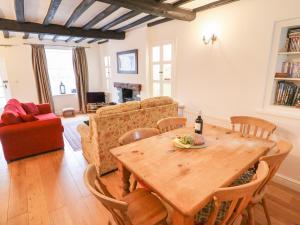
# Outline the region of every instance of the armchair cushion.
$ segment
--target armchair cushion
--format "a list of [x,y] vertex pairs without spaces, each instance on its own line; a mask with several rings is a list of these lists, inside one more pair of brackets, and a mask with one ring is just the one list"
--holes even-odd
[[173,103],[173,99],[169,97],[165,96],[161,96],[163,97],[155,97],[146,99],[142,101],[141,102],[141,108],[147,108],[156,107],[158,106],[171,104]]
[[38,108],[34,103],[30,102],[31,103],[23,103],[21,104],[23,109],[24,109],[27,114],[36,115],[40,114],[39,113],[39,109]]
[[44,104],[40,104],[36,105],[39,111],[39,114],[47,114],[52,112],[51,109],[50,104],[46,103]]
[[140,109],[140,102],[136,101],[131,101],[129,102],[123,103],[123,104],[108,106],[100,108],[97,110],[97,114],[102,116],[103,115],[109,115],[113,114],[126,112]]

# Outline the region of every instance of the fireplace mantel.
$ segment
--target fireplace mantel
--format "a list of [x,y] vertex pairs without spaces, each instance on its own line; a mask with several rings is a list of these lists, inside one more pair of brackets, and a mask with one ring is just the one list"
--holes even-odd
[[114,87],[117,88],[121,88],[132,89],[132,90],[140,92],[141,91],[142,85],[140,84],[124,83],[114,82]]

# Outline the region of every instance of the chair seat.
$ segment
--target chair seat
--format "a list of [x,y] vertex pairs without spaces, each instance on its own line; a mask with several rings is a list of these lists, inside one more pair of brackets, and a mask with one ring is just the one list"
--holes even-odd
[[167,211],[165,207],[157,197],[148,191],[144,189],[136,189],[135,191],[125,196],[122,200],[128,203],[128,209],[127,213],[133,225],[153,225],[158,224],[166,219],[167,215]]

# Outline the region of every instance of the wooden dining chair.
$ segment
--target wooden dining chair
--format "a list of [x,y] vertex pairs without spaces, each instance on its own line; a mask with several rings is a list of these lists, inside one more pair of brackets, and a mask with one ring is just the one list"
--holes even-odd
[[186,125],[187,119],[183,117],[170,117],[162,119],[157,122],[157,128],[159,129],[160,133],[169,132],[167,131],[173,130],[178,128],[183,127]]
[[[114,220],[117,225],[166,225],[167,211],[165,207],[157,197],[148,191],[144,189],[138,189],[131,193],[126,196],[121,200],[114,199],[112,195],[108,191],[106,187],[100,180],[97,176],[96,169],[94,165],[88,165],[88,166],[84,174],[84,178],[85,184],[90,191],[104,206],[111,214]],[[107,224],[112,224],[111,221]]]
[[232,118],[231,116],[232,130],[235,132],[238,127],[239,129],[238,130],[241,134],[242,136],[249,137],[257,137],[265,139],[269,139],[271,135],[275,130],[276,129],[276,125],[266,120],[254,117],[246,116],[233,116]]
[[[120,137],[118,141],[120,145],[124,145],[129,144],[136,141],[151,137],[159,134],[159,130],[155,128],[138,128],[127,132]],[[136,177],[133,177],[131,188],[131,191],[135,190],[137,186],[138,180]],[[145,186],[144,184],[143,186]]]
[[139,140],[154,136],[159,134],[159,130],[155,128],[138,128],[127,132],[120,137],[119,140],[118,139],[120,145],[125,145]]
[[227,187],[217,189],[213,196],[213,201],[208,204],[209,208],[204,209],[197,215],[196,220],[198,224],[213,225],[217,224],[222,225],[240,225],[242,220],[242,213],[247,207],[252,197],[255,192],[260,186],[268,176],[269,168],[266,162],[263,161],[259,163],[258,168],[254,177],[252,181],[248,183],[239,186]]
[[266,179],[265,180],[254,194],[252,199],[247,209],[249,218],[249,225],[253,225],[255,224],[253,207],[258,204],[261,203],[264,209],[265,214],[267,219],[268,225],[271,225],[271,222],[269,214],[267,209],[266,202],[265,197],[264,199],[265,190],[267,185],[274,176],[278,170],[281,164],[284,160],[292,148],[292,144],[286,141],[279,141],[277,144],[277,151],[274,155],[264,156],[260,158],[260,161],[264,161],[268,163],[269,168],[269,173]]

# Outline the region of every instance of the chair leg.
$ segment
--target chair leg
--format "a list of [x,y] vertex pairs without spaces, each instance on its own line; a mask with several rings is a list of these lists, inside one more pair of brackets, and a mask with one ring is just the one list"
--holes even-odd
[[254,207],[253,205],[249,205],[247,209],[248,215],[248,225],[255,225],[254,212]]
[[265,198],[263,198],[262,201],[262,205],[264,209],[265,215],[266,216],[268,225],[271,225],[271,221],[270,216],[268,212]]

